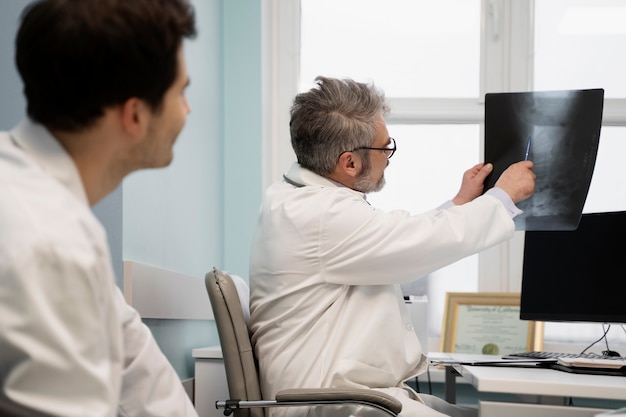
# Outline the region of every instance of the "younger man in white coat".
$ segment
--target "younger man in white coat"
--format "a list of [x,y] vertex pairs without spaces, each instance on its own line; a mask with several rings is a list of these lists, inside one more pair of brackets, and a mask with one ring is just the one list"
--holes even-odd
[[194,12],[185,0],[43,0],[34,2],[24,11],[16,42],[16,63],[24,84],[28,117],[11,131],[0,133],[0,387],[0,416],[114,417],[125,416],[198,417],[177,375],[134,309],[127,305],[115,283],[105,232],[89,208],[115,189],[126,175],[138,169],[167,166],[172,159],[172,147],[190,111],[184,92],[189,82],[183,51],[183,39],[195,36]]
[[[513,237],[513,218],[519,211],[514,204],[533,194],[535,183],[532,161],[523,161],[512,165],[501,176],[493,189],[482,195],[484,178],[493,170],[491,164],[478,164],[465,172],[459,193],[449,202],[437,209],[416,216],[404,211],[383,212],[368,204],[364,194],[382,189],[384,182],[384,170],[396,147],[386,128],[384,117],[388,110],[382,93],[373,86],[352,81],[319,77],[315,88],[296,97],[291,112],[291,141],[298,160],[280,182],[273,185],[266,192],[252,249],[250,267],[252,340],[259,363],[263,395],[269,398],[282,388],[331,387],[375,388],[398,397],[403,404],[402,415],[406,417],[451,415],[460,416],[473,415],[475,410],[459,408],[432,397],[418,394],[403,383],[425,371],[427,364],[407,313],[399,285]],[[278,409],[275,414],[301,415],[302,409]],[[363,415],[367,410],[352,410],[353,415]]]

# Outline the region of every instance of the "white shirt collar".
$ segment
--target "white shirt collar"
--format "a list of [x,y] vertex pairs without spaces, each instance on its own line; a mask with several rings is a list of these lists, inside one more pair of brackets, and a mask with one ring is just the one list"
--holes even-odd
[[352,191],[365,199],[365,195],[358,191],[349,188],[329,178],[321,176],[307,169],[302,167],[296,162],[294,162],[288,172],[284,176],[286,181],[296,186],[307,186],[330,187],[342,187]]
[[46,172],[55,178],[71,191],[78,199],[89,205],[79,172],[73,160],[56,139],[49,132],[44,126],[35,123],[28,119],[24,119],[9,133],[15,144],[32,157],[35,162]]

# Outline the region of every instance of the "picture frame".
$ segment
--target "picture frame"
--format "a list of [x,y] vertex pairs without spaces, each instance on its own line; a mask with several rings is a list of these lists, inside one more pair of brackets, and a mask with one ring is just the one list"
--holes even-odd
[[543,347],[543,322],[529,321],[524,321],[519,318],[520,304],[520,293],[500,292],[476,292],[470,293],[448,292],[446,298],[440,348],[442,352],[448,352],[501,355],[529,351],[541,351]]

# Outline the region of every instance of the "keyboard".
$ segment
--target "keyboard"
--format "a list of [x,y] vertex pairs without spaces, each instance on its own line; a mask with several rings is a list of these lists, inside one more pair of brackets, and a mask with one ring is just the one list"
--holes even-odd
[[560,358],[585,359],[596,359],[620,361],[626,361],[626,357],[618,356],[606,356],[593,353],[564,353],[556,352],[534,351],[526,352],[515,353],[504,356],[504,359],[543,359],[547,360],[552,359],[556,362]]

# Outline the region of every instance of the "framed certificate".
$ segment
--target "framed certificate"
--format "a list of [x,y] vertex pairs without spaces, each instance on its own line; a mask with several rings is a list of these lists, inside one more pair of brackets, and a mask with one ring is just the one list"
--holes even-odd
[[520,320],[520,293],[447,293],[441,340],[441,352],[450,352],[501,355],[526,351],[540,351],[543,347],[543,322],[525,321]]

